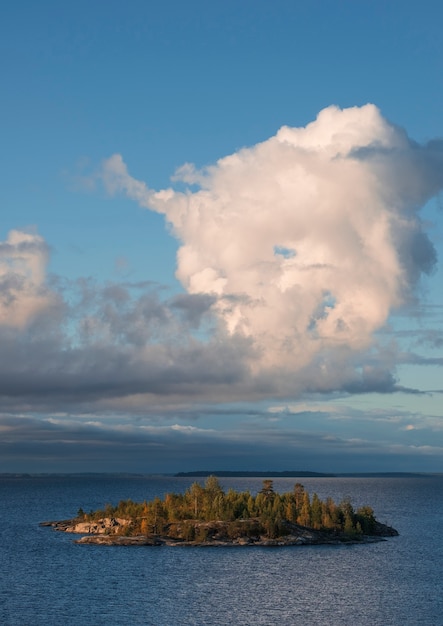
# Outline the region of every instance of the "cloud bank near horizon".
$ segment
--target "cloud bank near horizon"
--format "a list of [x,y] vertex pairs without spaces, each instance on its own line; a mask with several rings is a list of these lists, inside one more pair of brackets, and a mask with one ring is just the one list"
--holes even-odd
[[[443,450],[440,423],[436,420],[421,420],[407,412],[394,415],[389,412],[346,411],[344,407],[324,406],[319,408],[312,405],[305,410],[301,407],[282,408],[250,415],[240,413],[234,416],[235,424],[221,430],[201,423],[197,426],[174,421],[174,417],[154,423],[148,419],[127,420],[124,424],[118,418],[104,419],[95,415],[55,415],[47,419],[0,414],[0,471],[54,471],[102,471],[171,472],[201,469],[210,470],[223,469],[268,470],[303,469],[338,472],[357,471],[439,471]],[[302,427],[308,421],[309,431]]]
[[0,391],[6,411],[59,410],[71,405],[80,411],[136,412],[163,406],[183,406],[195,401],[214,402],[300,396],[304,393],[391,391],[397,389],[395,378],[396,347],[378,345],[375,337],[393,311],[418,297],[421,277],[435,267],[436,253],[420,216],[420,209],[443,188],[443,142],[435,141],[421,146],[410,140],[404,131],[386,121],[374,105],[349,109],[327,108],[306,128],[282,127],[273,138],[225,157],[202,171],[187,163],[174,175],[175,188],[153,191],[146,184],[131,177],[120,154],[105,161],[100,175],[110,193],[123,192],[142,206],[163,214],[179,244],[177,272],[185,293],[170,296],[147,281],[143,284],[115,283],[100,285],[86,279],[71,281],[47,275],[48,245],[38,234],[12,231],[0,247]]

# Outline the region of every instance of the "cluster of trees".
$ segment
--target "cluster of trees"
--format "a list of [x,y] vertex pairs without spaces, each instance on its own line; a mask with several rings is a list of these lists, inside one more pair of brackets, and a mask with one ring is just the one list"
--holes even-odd
[[370,507],[364,506],[355,511],[348,497],[337,505],[330,497],[323,501],[314,492],[312,499],[302,484],[296,483],[292,492],[280,494],[274,491],[272,480],[264,480],[262,489],[254,496],[248,491],[238,492],[232,489],[225,492],[215,476],[209,476],[204,485],[195,482],[182,494],[168,493],[163,500],[158,497],[149,502],[136,503],[131,500],[122,501],[116,506],[107,505],[105,509],[85,514],[81,509],[78,516],[87,522],[105,517],[118,517],[132,520],[125,532],[132,534],[141,533],[167,534],[171,527],[179,525],[183,528],[195,529],[195,522],[208,522],[219,521],[231,523],[231,529],[241,526],[251,532],[266,534],[269,538],[289,533],[288,522],[319,530],[343,533],[351,535],[366,534],[373,534],[376,524],[373,511]]

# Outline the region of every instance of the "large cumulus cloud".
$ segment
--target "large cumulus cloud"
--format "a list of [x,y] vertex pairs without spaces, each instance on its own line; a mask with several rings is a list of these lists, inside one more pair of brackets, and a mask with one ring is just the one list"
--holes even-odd
[[295,397],[307,392],[388,392],[399,388],[395,380],[396,346],[376,344],[376,332],[384,326],[393,310],[411,301],[423,274],[432,271],[437,257],[420,217],[420,208],[443,187],[443,147],[441,141],[418,146],[400,129],[387,122],[373,105],[345,110],[330,106],[305,128],[284,127],[265,142],[239,151],[200,171],[187,163],[176,174],[174,187],[156,192],[130,175],[121,156],[116,154],[104,162],[101,175],[110,192],[122,191],[143,206],[163,214],[179,244],[176,273],[184,288],[181,294],[171,294],[148,282],[97,284],[88,278],[72,281],[46,275],[49,247],[39,234],[12,231],[0,245],[0,395],[5,410],[22,412],[64,410],[140,413],[174,411],[197,401],[208,403],[274,397]]
[[102,176],[109,191],[122,191],[145,207],[164,214],[181,244],[177,256],[177,276],[189,294],[212,296],[219,324],[229,335],[249,338],[254,348],[249,366],[257,377],[276,368],[310,377],[314,365],[318,376],[341,378],[334,368],[348,366],[356,354],[370,348],[375,332],[385,324],[390,313],[411,298],[423,273],[431,272],[437,256],[420,219],[419,210],[443,185],[443,142],[434,141],[422,147],[410,140],[404,131],[386,121],[374,104],[342,110],[332,106],[322,111],[314,122],[303,128],[284,127],[266,141],[223,158],[201,171],[186,163],[175,175],[175,180],[186,187],[184,192],[171,189],[156,191],[130,176],[121,155],[114,155],[104,163]]

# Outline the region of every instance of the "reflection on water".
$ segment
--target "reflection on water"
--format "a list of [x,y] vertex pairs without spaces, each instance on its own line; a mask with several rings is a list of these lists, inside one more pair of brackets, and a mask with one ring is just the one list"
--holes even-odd
[[[443,478],[306,478],[301,481],[311,494],[316,491],[321,498],[331,496],[338,501],[349,495],[356,507],[366,503],[373,507],[377,518],[398,528],[400,536],[381,543],[358,546],[328,546],[289,548],[127,548],[75,545],[70,536],[37,526],[40,521],[74,516],[79,507],[90,510],[124,499],[143,500],[172,491],[183,491],[193,479],[97,476],[91,477],[0,478],[0,560],[2,567],[0,586],[0,622],[7,625],[150,624],[154,626],[287,625],[433,625],[443,624],[443,602],[440,592],[440,579],[442,572],[443,542],[437,531],[441,524]],[[262,479],[220,479],[225,488],[260,490]],[[275,490],[291,491],[296,479],[274,479]]]

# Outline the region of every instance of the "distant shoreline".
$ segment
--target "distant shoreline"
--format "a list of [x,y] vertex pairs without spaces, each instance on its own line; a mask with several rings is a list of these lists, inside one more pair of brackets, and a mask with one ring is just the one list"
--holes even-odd
[[336,477],[335,474],[307,471],[241,471],[243,470],[235,471],[221,470],[217,471],[195,470],[197,471],[185,472],[179,472],[174,475],[176,477],[206,477],[211,475],[219,477],[257,477],[261,478],[266,477],[272,478],[279,477]]
[[206,477],[211,475],[219,477],[229,477],[236,478],[245,477],[252,478],[256,477],[261,478],[311,478],[322,478],[371,477],[421,477],[425,476],[442,475],[437,473],[391,472],[364,472],[342,473],[328,473],[299,470],[289,471],[236,471],[214,470],[198,470],[189,472],[180,472],[173,475],[176,477]]
[[13,472],[0,472],[0,478],[38,478],[61,477],[116,477],[139,478],[203,478],[211,475],[226,478],[344,478],[407,478],[436,477],[443,476],[443,472],[361,472],[335,473],[317,472],[301,470],[277,471],[211,470],[195,470],[193,471],[172,473],[150,472],[152,473],[132,472]]

